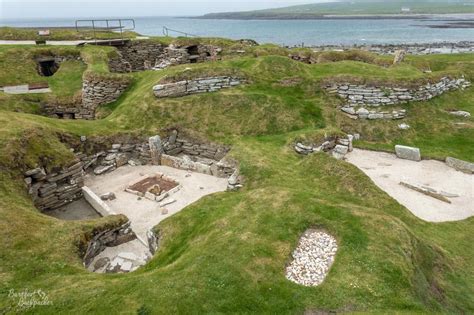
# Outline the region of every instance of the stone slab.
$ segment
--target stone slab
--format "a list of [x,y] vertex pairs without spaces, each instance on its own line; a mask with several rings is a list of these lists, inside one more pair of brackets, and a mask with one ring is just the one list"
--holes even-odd
[[410,160],[415,161],[421,161],[421,156],[420,149],[418,148],[400,145],[396,145],[395,147],[395,151],[398,158]]

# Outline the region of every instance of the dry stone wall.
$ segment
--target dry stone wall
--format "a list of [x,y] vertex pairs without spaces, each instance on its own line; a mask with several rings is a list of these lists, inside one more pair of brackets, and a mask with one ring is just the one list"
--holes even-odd
[[[114,143],[105,148],[96,150],[91,154],[86,154],[81,151],[90,140],[85,137],[81,137],[81,145],[75,147],[75,159],[71,165],[58,171],[48,173],[41,167],[29,170],[24,173],[24,180],[36,207],[42,211],[54,210],[82,197],[83,196],[84,176],[87,171],[97,175],[101,175],[112,171],[119,167],[127,165],[134,166],[152,164],[164,165],[229,179],[229,189],[236,189],[241,187],[241,179],[238,173],[238,167],[236,162],[225,157],[231,148],[221,145],[192,139],[184,136],[180,136],[177,130],[172,130],[167,136],[162,139],[158,136],[151,137],[160,145],[152,148],[149,139],[129,139],[121,143]],[[158,160],[153,164],[153,156]],[[155,151],[159,151],[157,155]]]
[[47,173],[44,168],[37,168],[29,170],[24,173],[24,180],[28,188],[28,192],[32,198],[36,207],[42,211],[54,210],[63,206],[81,197],[82,193],[81,187],[84,186],[84,182],[83,163],[75,160],[73,164],[56,172]]
[[223,88],[228,88],[234,86],[240,85],[243,81],[239,78],[224,76],[215,77],[199,78],[191,80],[185,80],[177,82],[164,84],[158,84],[153,87],[153,92],[157,98],[174,97],[178,97],[193,94],[199,93],[212,92],[217,91]]
[[336,83],[329,84],[324,87],[330,94],[335,94],[346,101],[341,110],[353,118],[370,119],[398,119],[406,117],[406,110],[393,110],[389,111],[383,110],[382,111],[373,109],[369,110],[365,107],[377,107],[402,104],[413,101],[427,101],[448,91],[467,88],[472,84],[464,78],[452,79],[445,77],[438,82],[433,84],[429,83],[416,88],[405,88],[363,85],[356,85],[348,83],[344,83],[340,84]]
[[321,143],[317,144],[304,144],[298,141],[294,147],[295,151],[299,154],[306,155],[311,154],[317,152],[325,152],[337,159],[343,159],[345,156],[347,154],[353,150],[353,140],[358,139],[359,135],[347,135],[346,137],[332,136],[327,136]]
[[220,47],[209,45],[194,45],[182,46],[170,45],[168,46],[158,42],[152,41],[131,41],[122,46],[118,46],[118,56],[110,59],[109,64],[109,68],[111,72],[127,72],[153,69],[157,70],[166,68],[173,65],[202,62],[210,60],[215,60],[221,51]]
[[90,119],[94,119],[96,110],[98,106],[116,101],[129,85],[129,82],[122,80],[118,80],[103,78],[85,78],[83,79],[82,98],[82,106],[79,112],[75,116],[75,118]]
[[96,233],[88,243],[87,248],[84,253],[83,258],[84,266],[87,268],[96,256],[102,252],[106,247],[113,247],[136,239],[136,235],[133,231],[130,226],[130,221],[124,224],[117,227],[106,229],[102,231]]

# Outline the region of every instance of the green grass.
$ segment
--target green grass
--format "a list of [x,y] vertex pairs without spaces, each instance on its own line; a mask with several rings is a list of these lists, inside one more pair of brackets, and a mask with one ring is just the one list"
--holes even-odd
[[[82,30],[79,32],[74,28],[50,28],[50,35],[46,36],[38,36],[38,30],[45,29],[48,27],[36,29],[7,27],[0,27],[0,40],[85,40],[97,38],[98,39],[116,39],[121,38],[120,33],[108,31],[102,31],[94,33],[93,31],[87,30]],[[134,38],[140,35],[137,32],[127,31],[122,34],[126,38]]]
[[[398,130],[396,121],[354,121],[344,117],[336,108],[341,101],[324,93],[320,86],[326,80],[342,78],[372,82],[423,82],[448,74],[474,79],[474,55],[464,55],[411,57],[400,66],[386,67],[366,62],[346,60],[308,65],[268,53],[262,47],[257,58],[248,55],[219,62],[178,66],[162,71],[146,71],[132,74],[133,84],[119,100],[100,109],[103,119],[92,121],[65,121],[0,109],[0,304],[0,313],[14,313],[15,301],[8,297],[9,290],[40,289],[46,292],[53,305],[33,308],[28,313],[45,314],[164,313],[302,313],[306,310],[387,313],[474,313],[474,257],[472,251],[474,219],[445,223],[430,223],[420,220],[378,188],[356,167],[323,154],[302,157],[293,152],[292,143],[297,139],[319,138],[325,133],[361,132],[362,138],[355,146],[392,151],[396,143],[420,146],[423,156],[438,158],[452,156],[473,161],[474,119],[455,118],[444,111],[455,108],[474,112],[474,88],[446,94],[431,101],[404,105],[408,110],[407,122],[413,127],[407,131]],[[77,139],[81,135],[106,137],[122,133],[150,135],[172,126],[188,129],[214,140],[232,145],[231,155],[239,161],[246,185],[241,191],[220,193],[205,197],[159,224],[155,229],[162,235],[160,249],[150,263],[132,274],[91,274],[83,268],[77,245],[95,227],[119,222],[124,217],[110,217],[87,221],[61,221],[41,214],[33,206],[23,187],[21,172],[41,162],[49,169],[66,164],[72,154],[59,137],[65,134]],[[286,281],[284,269],[301,233],[310,227],[324,228],[338,239],[339,248],[335,262],[325,282],[320,287],[306,288]],[[246,78],[246,85],[214,93],[194,95],[173,99],[155,99],[150,88],[163,80],[221,73],[232,73]],[[92,75],[106,75],[107,56],[113,52],[97,47],[92,51],[81,51]],[[70,94],[79,79],[71,77],[69,82],[56,86],[57,94]],[[300,78],[293,86],[284,86],[281,79]],[[69,72],[83,71],[71,63]],[[433,74],[422,73],[428,65]]]

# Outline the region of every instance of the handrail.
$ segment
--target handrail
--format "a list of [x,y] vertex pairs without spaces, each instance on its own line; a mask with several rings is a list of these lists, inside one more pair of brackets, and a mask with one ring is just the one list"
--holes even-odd
[[[123,31],[130,31],[135,29],[135,19],[81,19],[75,21],[75,27],[77,32],[81,32],[85,30],[89,30],[92,29],[94,36],[94,40],[97,41],[96,32],[107,30],[120,30],[120,38],[124,41],[123,35]],[[105,21],[106,27],[96,27],[96,23],[104,23]],[[85,22],[90,23],[91,27],[83,26],[78,25]],[[126,24],[131,22],[131,26],[127,27],[126,28]],[[109,26],[111,22],[113,26]],[[113,23],[119,23],[117,24],[114,25]]]
[[163,26],[163,35],[168,36],[169,36],[169,31],[170,31],[181,34],[185,35],[185,37],[191,36],[192,37],[198,37],[198,35],[196,35],[189,33],[177,30],[171,29],[165,26]]

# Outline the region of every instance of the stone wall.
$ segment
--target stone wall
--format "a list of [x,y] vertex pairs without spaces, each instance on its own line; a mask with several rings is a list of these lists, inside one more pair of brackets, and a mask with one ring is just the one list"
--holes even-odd
[[117,227],[108,228],[103,230],[96,233],[88,243],[87,248],[83,254],[83,258],[84,266],[87,268],[94,258],[99,254],[107,247],[113,247],[136,239],[136,235],[130,227],[130,221],[124,224]]
[[154,86],[153,89],[155,96],[159,98],[170,97],[178,97],[197,93],[201,93],[217,91],[223,88],[227,88],[241,84],[242,80],[238,78],[229,77],[225,76],[219,76],[217,77],[199,78],[191,80],[185,80],[177,82],[164,84],[159,84]]
[[354,118],[369,119],[400,119],[406,116],[406,110],[381,111],[377,110],[368,110],[364,107],[375,107],[402,104],[411,101],[427,101],[450,90],[463,89],[468,87],[472,84],[463,78],[455,79],[445,77],[436,83],[430,83],[414,88],[391,87],[362,85],[356,85],[348,83],[332,83],[323,87],[331,94],[335,94],[346,101],[341,110]]
[[96,110],[98,106],[116,101],[125,90],[129,84],[126,80],[102,78],[91,78],[83,77],[82,100],[82,106],[80,109],[79,113],[75,114],[75,118],[90,119],[94,119]]
[[[151,138],[159,142],[159,147],[153,149],[159,151],[156,162],[152,163],[153,150],[151,150],[149,139],[133,138],[109,145],[95,145],[93,139],[89,140],[85,137],[81,137],[81,143],[73,148],[76,158],[71,165],[56,172],[48,173],[40,167],[26,171],[24,175],[25,182],[36,207],[42,211],[55,210],[83,196],[84,176],[87,171],[99,175],[105,174],[125,165],[134,166],[152,164],[163,165],[197,172],[224,178],[234,176],[229,182],[229,188],[239,188],[241,179],[235,172],[238,168],[236,161],[225,158],[230,149],[229,147],[181,136],[177,130],[172,130],[166,137],[155,136]],[[92,153],[88,154],[81,152],[88,146],[94,148]]]
[[122,46],[118,46],[118,56],[109,60],[109,68],[111,72],[127,72],[153,69],[158,70],[174,65],[201,62],[216,59],[221,50],[219,47],[210,45],[193,45],[181,46],[171,45],[167,46],[161,43],[152,41],[131,41]]
[[127,72],[145,70],[145,64],[154,65],[156,60],[160,59],[164,52],[165,45],[158,42],[150,41],[130,41],[122,46],[117,46],[118,56],[114,58],[110,58],[109,65],[110,72]]
[[[151,164],[161,164],[163,155],[180,160],[184,159],[189,162],[183,164],[189,165],[198,162],[208,167],[221,161],[229,151],[229,147],[222,145],[194,139],[181,134],[176,130],[171,130],[165,137],[155,136],[148,139],[138,138],[125,140],[124,142],[111,144],[107,147],[99,146],[100,149],[95,149],[93,154],[86,154],[81,151],[88,141],[95,142],[83,136],[81,146],[76,148],[76,156],[83,164],[84,171],[91,171],[96,175],[100,175],[114,170],[124,165],[129,165],[133,166]],[[227,169],[223,162],[223,164],[215,167],[221,171],[220,174],[230,176],[235,169]],[[152,150],[150,146],[150,139],[153,139],[152,143],[159,143]],[[210,174],[207,170],[202,173]],[[160,151],[157,155],[155,151]],[[152,162],[155,157],[156,161]]]
[[24,179],[28,189],[28,192],[32,198],[36,207],[42,211],[54,210],[63,206],[81,197],[82,193],[81,187],[84,185],[83,170],[83,166],[82,162],[76,160],[72,165],[56,172],[47,173],[44,168],[37,168],[29,170],[24,173],[25,178]]
[[317,152],[325,152],[337,159],[343,159],[347,153],[353,151],[353,141],[356,137],[352,135],[347,135],[346,137],[334,136],[328,136],[323,139],[320,143],[304,144],[298,141],[294,147],[295,151],[299,154],[306,155],[311,154]]
[[65,101],[63,100],[59,100],[52,98],[48,99],[47,103],[42,106],[43,112],[48,116],[53,118],[64,119],[78,119],[82,118],[82,115],[85,114],[83,110],[82,101],[80,97],[73,97],[73,99]]

